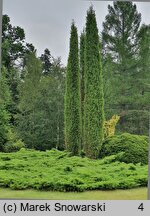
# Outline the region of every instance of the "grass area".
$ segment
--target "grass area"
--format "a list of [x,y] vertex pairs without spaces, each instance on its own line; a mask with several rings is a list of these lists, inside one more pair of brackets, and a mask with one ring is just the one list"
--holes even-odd
[[51,192],[53,191],[47,192],[32,190],[20,190],[22,191],[8,189],[4,189],[0,188],[0,198],[27,199],[40,199],[59,200],[146,200],[147,198],[147,188],[142,188],[126,190],[103,191],[95,191],[77,192]]
[[129,189],[134,188],[143,187],[147,187],[148,174],[148,166],[139,164],[127,164],[119,161],[120,153],[114,156],[110,156],[100,160],[93,160],[86,158],[81,158],[76,156],[72,157],[68,152],[61,152],[54,149],[50,151],[42,152],[32,150],[28,150],[22,149],[21,151],[14,153],[0,153],[0,187],[5,188],[10,188],[14,190],[31,189],[50,191],[74,191],[97,190]]

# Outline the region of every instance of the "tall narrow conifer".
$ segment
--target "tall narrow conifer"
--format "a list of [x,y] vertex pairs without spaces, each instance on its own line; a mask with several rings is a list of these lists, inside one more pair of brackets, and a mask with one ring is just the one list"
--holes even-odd
[[80,69],[81,85],[81,105],[82,121],[82,140],[81,138],[82,148],[83,146],[84,138],[83,140],[84,134],[83,126],[84,124],[84,102],[85,86],[84,81],[85,83],[85,32],[84,30],[81,34],[80,39]]
[[65,137],[66,149],[76,155],[79,153],[81,145],[81,98],[80,93],[81,95],[80,88],[80,79],[79,60],[78,39],[78,35],[76,25],[75,27],[74,21],[71,26],[70,48],[70,49],[68,61],[66,79],[65,100]]
[[91,158],[97,158],[102,144],[103,136],[104,114],[104,108],[103,85],[102,70],[101,66],[100,53],[99,38],[97,25],[96,21],[95,12],[92,6],[91,6],[87,13],[86,26],[86,36],[85,59],[86,62],[85,67],[86,65],[85,72],[85,88],[84,111],[84,149],[87,156]]

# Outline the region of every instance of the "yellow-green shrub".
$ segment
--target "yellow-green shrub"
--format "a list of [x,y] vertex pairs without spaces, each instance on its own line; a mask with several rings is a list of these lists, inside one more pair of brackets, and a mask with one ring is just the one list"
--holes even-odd
[[113,115],[111,119],[107,121],[104,122],[104,137],[106,138],[114,135],[115,133],[115,129],[116,125],[118,122],[120,118],[121,117],[117,115]]

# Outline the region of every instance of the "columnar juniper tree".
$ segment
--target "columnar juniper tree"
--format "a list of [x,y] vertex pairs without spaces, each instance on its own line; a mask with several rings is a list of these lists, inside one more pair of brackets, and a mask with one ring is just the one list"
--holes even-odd
[[67,150],[71,151],[73,155],[77,155],[79,153],[81,144],[81,111],[80,80],[79,59],[78,40],[78,36],[77,29],[74,23],[74,21],[71,26],[70,50],[69,55],[67,69],[66,79],[65,100],[65,142]]
[[97,158],[102,144],[103,136],[104,114],[104,108],[103,85],[102,70],[101,66],[100,53],[99,38],[97,25],[96,21],[95,12],[92,6],[91,6],[87,13],[86,26],[86,36],[85,59],[86,63],[85,74],[85,88],[84,111],[84,150],[87,156],[91,158]]
[[85,79],[84,81],[85,77],[84,75],[85,73],[85,34],[84,30],[81,34],[80,39],[80,71],[81,75],[80,73],[81,79],[81,105],[82,121],[82,138],[81,143],[82,141],[82,147],[83,145],[83,139],[84,135],[83,133],[84,117],[84,93],[85,95],[84,90],[84,85]]

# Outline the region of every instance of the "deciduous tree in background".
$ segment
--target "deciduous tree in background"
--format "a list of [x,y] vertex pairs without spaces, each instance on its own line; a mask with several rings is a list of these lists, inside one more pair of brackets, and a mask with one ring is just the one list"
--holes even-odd
[[39,87],[39,85],[42,73],[42,66],[40,60],[36,58],[37,57],[33,54],[29,54],[27,57],[26,62],[26,73],[24,81],[20,83],[19,90],[19,102],[18,109],[19,107],[18,122],[18,131],[23,140],[27,145],[27,147],[31,148],[35,148],[36,144],[35,139],[36,141],[36,135],[35,131],[37,126],[36,123],[36,113],[37,115],[35,103],[37,99]]
[[63,110],[63,96],[64,92],[62,72],[60,65],[53,65],[53,70],[56,76],[53,76],[47,73],[47,76],[43,76],[42,69],[42,62],[33,54],[29,54],[26,61],[27,65],[26,68],[26,72],[24,81],[20,84],[19,91],[19,112],[17,116],[17,127],[18,131],[24,142],[28,148],[33,148],[39,150],[44,150],[54,148],[60,149],[60,150],[64,149],[63,118],[64,115]]
[[7,86],[7,81],[5,77],[6,73],[6,68],[5,70],[3,66],[2,71],[2,72],[0,76],[0,151],[2,151],[5,144],[9,139],[8,134],[8,133],[10,129],[11,128],[9,123],[10,117],[10,115],[7,109],[11,101],[11,94],[9,88],[8,84]]

